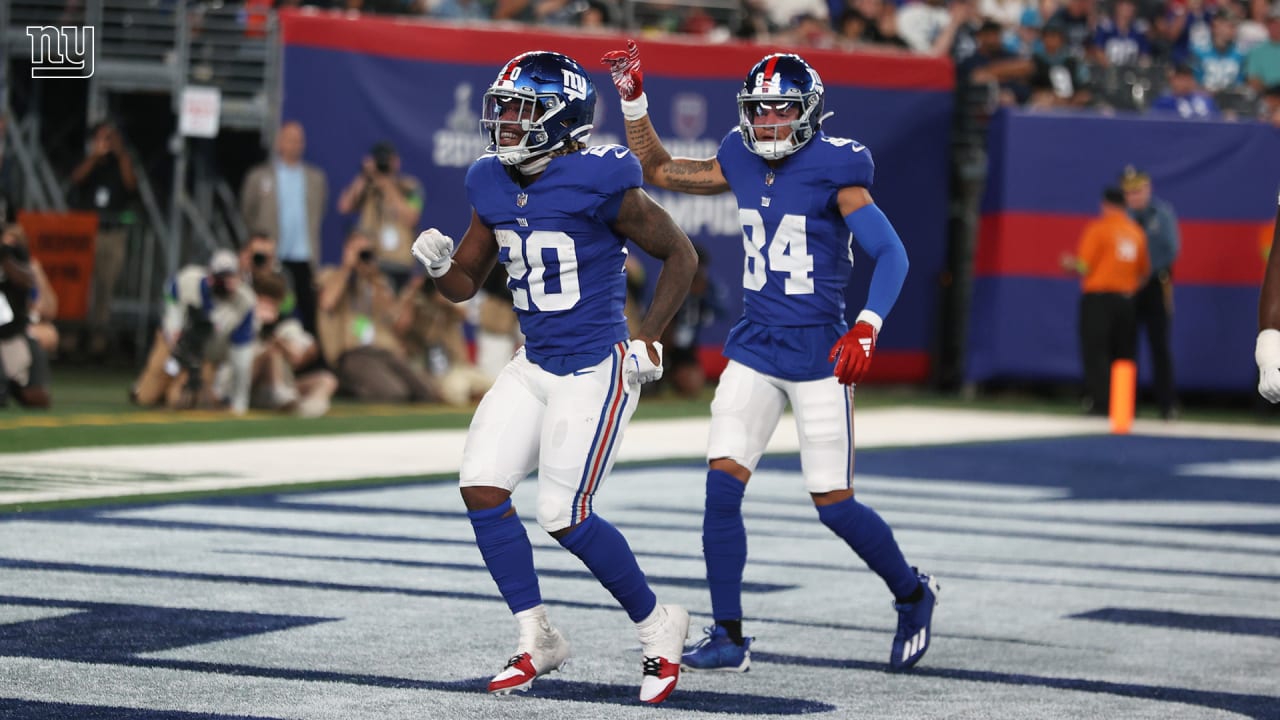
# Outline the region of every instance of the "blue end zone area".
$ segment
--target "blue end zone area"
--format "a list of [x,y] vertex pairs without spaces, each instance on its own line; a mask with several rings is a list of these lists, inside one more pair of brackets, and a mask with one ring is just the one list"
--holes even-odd
[[[1280,650],[1280,617],[1273,600],[1280,573],[1274,562],[1280,515],[1280,443],[1135,436],[1089,436],[965,445],[864,450],[857,454],[858,496],[888,519],[909,560],[939,577],[943,587],[931,654],[909,674],[888,675],[885,664],[893,620],[883,584],[819,522],[800,481],[798,455],[765,457],[743,505],[751,550],[743,593],[755,645],[749,675],[687,674],[662,712],[670,717],[816,715],[904,720],[921,716],[920,702],[901,706],[900,694],[939,698],[938,712],[967,717],[1200,717],[1223,711],[1256,718],[1274,717],[1280,698],[1265,662]],[[444,481],[0,515],[0,665],[0,718],[274,718],[306,715],[301,703],[320,694],[396,718],[437,707],[441,717],[637,718],[638,657],[624,614],[574,559],[527,523],[551,613],[575,631],[575,668],[537,681],[526,697],[499,706],[483,690],[515,638],[507,612],[479,558],[454,486]],[[688,606],[699,623],[710,621],[700,549],[703,462],[619,467],[596,506],[627,535],[659,597]],[[261,709],[221,701],[227,682],[264,699]],[[144,678],[165,693],[111,692],[119,677]],[[517,489],[518,505],[529,508],[535,483]],[[317,720],[348,719],[335,706]]]
[[[925,448],[862,450],[857,453],[855,475],[865,473],[895,477],[934,478],[1020,486],[1067,488],[1073,500],[1152,500],[1162,502],[1234,502],[1280,506],[1280,478],[1259,479],[1217,475],[1188,466],[1265,460],[1280,463],[1280,443],[1165,437],[1104,435]],[[760,466],[781,469],[799,469],[798,457],[778,458],[767,457]]]

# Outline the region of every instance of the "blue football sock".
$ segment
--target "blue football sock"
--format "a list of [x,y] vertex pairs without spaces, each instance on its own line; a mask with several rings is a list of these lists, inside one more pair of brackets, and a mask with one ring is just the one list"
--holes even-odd
[[580,559],[598,580],[615,598],[623,607],[633,622],[638,622],[649,616],[655,609],[657,601],[624,536],[607,521],[597,515],[593,514],[566,535],[559,539],[560,544]]
[[503,517],[513,506],[509,499],[498,507],[467,513],[472,525],[481,554],[490,573],[513,614],[539,605],[542,601],[537,576],[534,568],[531,544],[517,514]]
[[859,503],[852,497],[847,500],[817,508],[821,521],[846,542],[874,572],[883,579],[896,599],[908,598],[919,587],[919,580],[916,574],[906,562],[889,526],[873,509]]
[[706,484],[706,497],[703,526],[703,549],[712,604],[713,618],[717,620],[740,620],[743,616],[741,601],[742,578],[747,556],[747,538],[741,510],[746,484],[727,472],[709,469]]

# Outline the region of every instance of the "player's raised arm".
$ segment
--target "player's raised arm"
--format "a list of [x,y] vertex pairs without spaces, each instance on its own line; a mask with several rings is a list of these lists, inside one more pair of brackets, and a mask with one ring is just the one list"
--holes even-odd
[[494,267],[497,257],[497,242],[492,229],[483,223],[474,209],[471,222],[455,252],[453,239],[433,228],[423,231],[412,245],[412,253],[434,279],[437,288],[443,296],[454,302],[462,302],[474,296]]
[[693,194],[710,195],[729,191],[729,186],[715,158],[701,160],[685,158],[672,158],[662,144],[647,114],[647,98],[643,91],[643,77],[636,42],[629,40],[627,50],[610,51],[601,60],[610,68],[612,79],[622,98],[621,104],[626,126],[627,142],[631,150],[641,160],[645,181],[662,188]]
[[638,338],[651,345],[659,338],[683,302],[697,268],[697,256],[689,237],[676,224],[669,214],[641,188],[631,188],[624,196],[613,228],[619,234],[632,240],[647,253],[663,262],[656,284],[652,301],[640,325]]

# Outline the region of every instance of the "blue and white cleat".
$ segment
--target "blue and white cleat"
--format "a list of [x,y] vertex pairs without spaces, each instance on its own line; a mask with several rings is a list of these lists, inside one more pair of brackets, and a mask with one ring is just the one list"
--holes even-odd
[[746,672],[750,670],[750,645],[753,638],[745,637],[743,645],[739,646],[730,639],[726,630],[717,623],[704,629],[707,635],[690,650],[683,655],[682,663],[689,670],[703,671]]
[[899,613],[898,624],[891,651],[890,664],[892,670],[905,670],[915,665],[925,654],[932,638],[931,623],[934,608],[938,604],[939,584],[930,576],[920,572],[914,566],[912,570],[916,572],[923,588],[923,596],[919,601],[912,603],[893,603],[894,609]]

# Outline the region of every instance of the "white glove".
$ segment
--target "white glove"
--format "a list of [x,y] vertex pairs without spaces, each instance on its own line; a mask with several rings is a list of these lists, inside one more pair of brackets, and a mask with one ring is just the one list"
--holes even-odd
[[1259,381],[1258,390],[1261,395],[1271,403],[1280,402],[1280,330],[1272,329],[1266,329],[1259,332],[1256,343],[1255,354],[1255,359],[1259,369]]
[[655,365],[651,360],[646,342],[638,339],[632,339],[629,344],[627,353],[624,359],[624,380],[630,386],[637,386],[641,384],[659,380],[663,376],[662,355],[662,344],[656,340],[652,344],[658,354],[659,362]]
[[446,274],[453,263],[452,256],[454,249],[453,239],[434,228],[430,228],[419,235],[412,245],[411,251],[414,257],[425,267],[428,274],[433,278],[438,278]]

